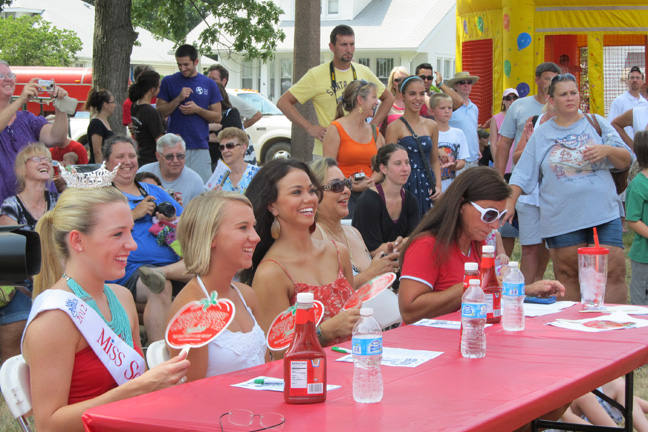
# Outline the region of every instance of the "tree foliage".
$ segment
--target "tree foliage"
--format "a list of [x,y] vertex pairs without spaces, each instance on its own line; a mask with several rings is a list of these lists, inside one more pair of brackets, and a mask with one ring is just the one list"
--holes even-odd
[[204,54],[242,53],[247,59],[258,58],[265,61],[271,59],[276,51],[277,43],[285,38],[285,34],[277,26],[282,10],[270,0],[168,0],[164,2],[157,0],[133,0],[132,16],[134,23],[161,37],[167,37],[179,44],[186,42],[187,33],[201,20],[208,24],[206,29],[200,33],[197,48]]
[[0,19],[0,58],[13,65],[34,66],[69,66],[76,58],[76,54],[82,47],[82,42],[73,31],[58,29],[49,22],[38,16],[24,16],[17,18],[11,17]]

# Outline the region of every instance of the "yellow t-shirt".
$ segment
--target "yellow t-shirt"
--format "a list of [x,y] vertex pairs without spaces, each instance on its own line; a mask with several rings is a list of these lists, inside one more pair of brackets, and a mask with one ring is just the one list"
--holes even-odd
[[[313,101],[319,124],[326,129],[334,119],[337,106],[337,98],[341,97],[347,85],[353,81],[353,72],[350,66],[346,71],[342,71],[335,69],[336,80],[338,87],[335,92],[331,86],[330,66],[330,62],[328,62],[310,69],[302,78],[289,89],[292,95],[302,104],[306,103],[309,99]],[[377,87],[377,96],[380,97],[386,88],[368,67],[360,64],[352,63],[358,80],[364,79],[369,82],[375,83]],[[315,140],[313,153],[317,155],[322,155],[322,144],[319,140]]]

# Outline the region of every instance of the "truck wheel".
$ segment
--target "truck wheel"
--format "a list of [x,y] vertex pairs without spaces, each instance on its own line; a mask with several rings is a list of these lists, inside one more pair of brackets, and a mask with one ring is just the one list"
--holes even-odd
[[290,143],[283,142],[279,142],[274,144],[269,148],[265,154],[264,162],[272,161],[270,160],[282,158],[286,159],[291,157],[291,147]]

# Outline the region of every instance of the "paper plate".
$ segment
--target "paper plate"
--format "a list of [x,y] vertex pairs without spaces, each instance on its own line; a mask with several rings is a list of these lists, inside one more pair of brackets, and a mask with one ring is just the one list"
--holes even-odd
[[348,299],[343,308],[343,310],[347,310],[356,306],[361,302],[365,302],[375,297],[393,284],[397,277],[395,273],[385,273],[385,274],[375,277],[355,291],[353,295]]
[[[267,333],[266,341],[269,349],[276,351],[288,348],[294,337],[294,331],[296,307],[293,305],[276,317],[271,324]],[[322,303],[316,300],[313,304],[315,314],[316,326],[321,322],[324,311],[324,307]]]

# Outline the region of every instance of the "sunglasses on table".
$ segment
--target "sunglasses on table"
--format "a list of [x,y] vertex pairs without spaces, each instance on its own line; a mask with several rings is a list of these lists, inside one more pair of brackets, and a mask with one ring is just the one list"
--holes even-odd
[[175,153],[165,154],[161,153],[161,154],[167,161],[171,161],[175,158],[174,157],[178,159],[179,161],[185,159],[185,153]]
[[339,193],[343,192],[345,187],[351,190],[352,182],[350,178],[343,179],[345,180],[335,179],[327,184],[322,186],[323,191],[330,191],[335,193]]
[[228,142],[230,143],[221,144],[219,145],[219,149],[222,151],[226,149],[231,150],[235,148],[236,147],[241,145],[240,143]]
[[255,428],[250,432],[257,432],[269,429],[282,430],[285,422],[284,416],[278,413],[269,413],[255,414],[249,410],[235,409],[223,414],[219,417],[220,430],[224,431],[222,420],[225,417],[232,425],[239,426],[245,426],[249,427],[253,425],[255,417],[258,417],[261,428]]
[[471,85],[474,83],[470,80],[461,80],[463,81],[459,81],[455,84],[464,85],[469,84],[467,85]]
[[433,81],[434,80],[434,76],[432,75],[419,75],[419,78],[423,80],[429,81]]
[[501,219],[507,213],[507,209],[500,212],[496,209],[492,208],[487,208],[485,209],[478,205],[474,202],[470,202],[471,205],[481,213],[481,220],[485,223],[489,224]]
[[508,101],[513,101],[518,99],[519,97],[513,94],[511,94],[504,97],[503,96],[503,100]]

